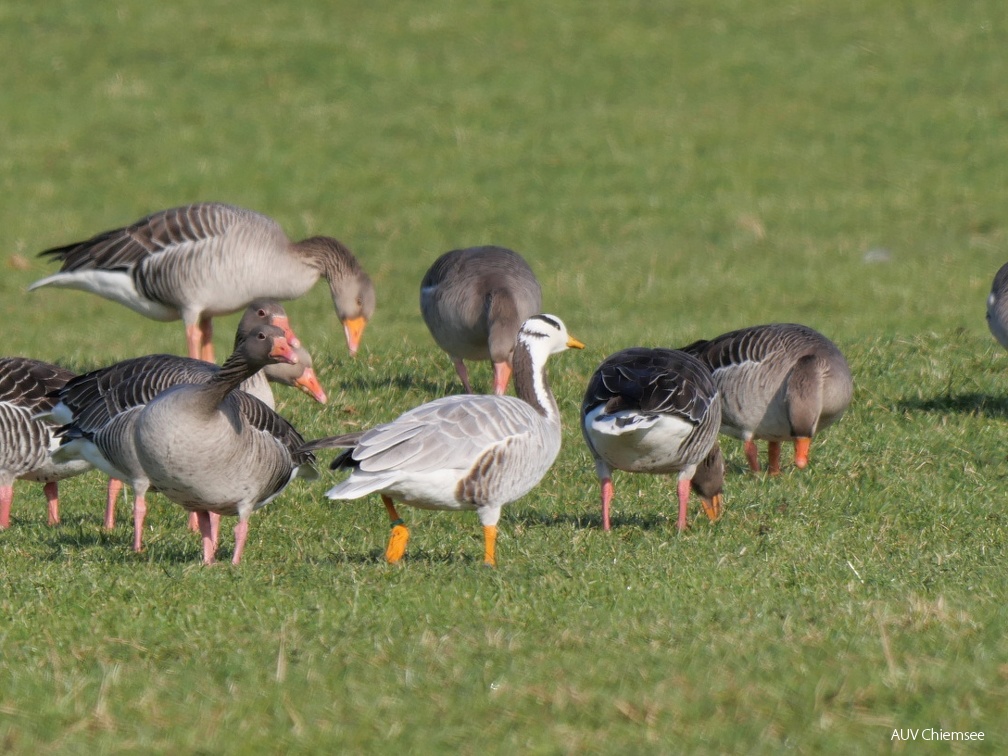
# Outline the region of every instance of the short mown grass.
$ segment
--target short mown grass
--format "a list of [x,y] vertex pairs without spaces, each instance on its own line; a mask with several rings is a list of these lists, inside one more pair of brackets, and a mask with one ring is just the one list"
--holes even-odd
[[[1008,514],[1008,357],[985,330],[983,305],[994,272],[1008,258],[1006,106],[997,98],[1008,75],[1008,11],[1001,2],[857,2],[447,3],[14,2],[0,8],[0,310],[7,324],[3,350],[87,369],[139,353],[184,350],[182,325],[154,323],[85,293],[24,289],[52,269],[34,253],[190,200],[225,200],[274,215],[293,237],[333,233],[355,250],[376,281],[380,303],[357,359],[350,359],[323,286],[287,307],[331,397],[326,407],[284,392],[279,408],[309,438],[367,427],[459,387],[448,359],[435,348],[418,315],[418,281],[434,257],[450,248],[495,242],[521,251],[541,279],[547,304],[589,348],[553,358],[549,374],[564,416],[565,447],[541,486],[503,512],[497,570],[486,570],[475,516],[403,509],[413,536],[402,566],[383,563],[388,520],[377,499],[333,504],[322,495],[336,475],[298,483],[253,518],[244,563],[204,568],[180,508],[152,495],[144,553],[132,555],[127,505],[114,532],[101,531],[104,480],[94,473],[62,485],[62,525],[48,528],[38,485],[17,485],[12,527],[0,535],[0,749],[13,752],[433,752],[634,753],[912,750],[891,739],[895,728],[985,732],[963,751],[1003,752],[1008,734]],[[597,481],[576,424],[587,377],[607,354],[630,345],[671,345],[770,320],[804,322],[830,335],[847,355],[857,382],[851,410],[813,444],[811,467],[772,479],[747,473],[738,443],[727,439],[726,516],[710,525],[695,505],[688,533],[677,535],[670,480],[618,474],[612,532],[601,532]],[[217,351],[226,352],[237,315],[217,323]],[[488,366],[473,367],[475,385],[489,385]],[[226,527],[219,557],[229,559],[232,540]]]

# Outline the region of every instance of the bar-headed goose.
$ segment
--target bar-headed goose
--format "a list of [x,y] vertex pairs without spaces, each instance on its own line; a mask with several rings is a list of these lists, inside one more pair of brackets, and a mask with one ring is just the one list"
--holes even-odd
[[48,503],[48,524],[59,524],[58,481],[90,469],[90,465],[82,460],[59,462],[51,458],[51,450],[59,441],[59,431],[56,424],[41,418],[40,414],[49,411],[56,400],[51,395],[73,377],[74,373],[55,365],[23,357],[0,358],[0,528],[9,528],[14,480],[19,479],[42,482]]
[[356,353],[364,326],[375,310],[374,286],[354,255],[341,242],[329,237],[314,237],[292,243],[275,220],[261,214],[222,203],[199,203],[154,213],[126,227],[103,232],[87,240],[46,250],[39,254],[61,261],[61,271],[31,284],[29,290],[49,286],[86,290],[124,305],[149,318],[166,321],[182,319],[185,324],[189,357],[213,361],[212,317],[241,310],[257,298],[295,299],[306,293],[321,276],[327,278],[335,310],[343,324],[350,353]]
[[428,270],[421,282],[420,304],[423,317],[437,344],[449,354],[466,391],[472,392],[467,369],[463,360],[490,360],[494,367],[494,394],[505,394],[511,373],[511,357],[522,322],[542,310],[541,288],[532,270],[521,256],[509,249],[493,246],[483,246],[450,251],[440,256]]
[[706,513],[712,521],[720,518],[724,465],[716,440],[721,418],[720,398],[710,371],[694,357],[676,350],[638,347],[620,351],[604,360],[589,381],[581,408],[582,432],[593,458],[600,483],[604,530],[610,530],[610,503],[614,495],[612,469],[660,474],[677,474],[678,517],[677,526],[680,531],[686,529],[688,500],[691,487],[700,495]]
[[267,325],[255,328],[207,383],[177,385],[159,394],[142,409],[136,418],[134,436],[136,455],[152,487],[189,511],[197,513],[203,544],[203,563],[213,563],[218,541],[209,514],[238,515],[232,563],[240,562],[247,536],[249,515],[279,495],[296,476],[314,477],[313,456],[301,448],[305,443],[294,427],[259,400],[238,389],[243,380],[270,362],[296,362],[297,358],[278,327]]
[[371,493],[379,493],[391,520],[392,532],[385,555],[389,563],[401,560],[410,534],[394,506],[396,501],[415,507],[440,510],[475,510],[483,527],[485,544],[484,563],[495,566],[497,528],[502,506],[521,497],[539,483],[554,462],[561,445],[560,415],[544,371],[548,356],[570,348],[583,348],[558,318],[550,315],[537,315],[525,321],[518,334],[513,360],[517,397],[473,394],[450,396],[421,405],[390,422],[366,431],[311,442],[307,448],[349,448],[333,462],[333,467],[352,470],[350,477],[326,492],[330,499],[356,499]]
[[747,460],[752,471],[760,470],[755,439],[769,441],[768,468],[770,474],[779,474],[781,441],[792,440],[795,445],[795,464],[801,469],[807,465],[812,436],[840,418],[852,399],[853,383],[850,369],[842,353],[829,339],[808,326],[784,323],[750,327],[727,333],[709,341],[698,341],[682,349],[696,356],[710,368],[721,395],[722,409],[721,432],[744,441]]

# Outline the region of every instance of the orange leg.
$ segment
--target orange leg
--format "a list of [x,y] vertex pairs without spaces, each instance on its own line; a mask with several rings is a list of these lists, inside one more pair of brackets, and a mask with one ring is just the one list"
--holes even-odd
[[808,465],[810,449],[811,438],[803,437],[795,439],[795,464],[799,469],[803,469]]
[[484,564],[491,567],[496,567],[495,548],[497,536],[497,527],[492,525],[483,526],[485,543],[485,547]]
[[391,523],[391,533],[386,552],[386,560],[390,563],[397,563],[401,560],[405,553],[409,538],[409,532],[390,498],[382,494],[382,499],[388,512]]

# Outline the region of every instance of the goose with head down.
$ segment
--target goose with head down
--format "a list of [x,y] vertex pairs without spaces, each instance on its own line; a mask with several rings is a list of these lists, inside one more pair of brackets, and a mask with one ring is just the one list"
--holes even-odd
[[350,353],[356,354],[364,327],[375,309],[374,285],[354,255],[337,239],[319,236],[292,243],[275,220],[253,211],[221,203],[199,203],[153,213],[126,227],[106,231],[84,241],[44,250],[41,255],[61,261],[61,271],[33,283],[28,290],[49,286],[85,290],[124,305],[149,318],[165,321],[183,319],[189,356],[213,362],[212,317],[241,310],[257,298],[292,299],[304,295],[321,276],[328,280],[334,308],[343,324]]
[[582,432],[595,463],[596,472],[600,482],[604,530],[610,530],[610,504],[614,495],[611,470],[677,475],[678,516],[677,527],[681,531],[686,528],[689,491],[696,490],[710,519],[717,520],[721,514],[724,465],[716,440],[721,412],[718,390],[708,369],[691,356],[677,350],[636,347],[620,351],[604,360],[589,381],[581,407]]
[[467,369],[463,360],[490,360],[494,367],[494,394],[504,394],[510,381],[512,357],[520,327],[526,319],[541,311],[542,298],[540,285],[530,267],[521,256],[509,249],[493,246],[483,246],[450,251],[439,257],[426,273],[421,283],[420,305],[423,317],[437,344],[449,354],[467,393],[472,391]]
[[547,358],[568,348],[584,348],[554,315],[536,315],[526,320],[518,333],[513,359],[517,397],[467,394],[446,397],[418,406],[390,422],[369,430],[310,442],[307,449],[347,448],[333,463],[334,468],[352,470],[348,478],[326,492],[330,499],[354,499],[377,492],[381,497],[393,526],[385,557],[390,562],[398,562],[404,555],[409,534],[395,506],[396,501],[419,508],[441,510],[476,510],[484,531],[484,564],[496,566],[497,525],[502,507],[526,494],[545,476],[559,452],[561,440],[560,414],[545,373]]
[[51,526],[59,523],[58,481],[89,470],[91,466],[83,460],[58,461],[50,453],[61,437],[58,425],[41,417],[56,402],[52,394],[74,377],[74,373],[56,365],[24,357],[0,358],[0,528],[9,528],[14,480],[19,479],[42,482],[48,505],[48,521]]
[[755,440],[768,440],[768,472],[779,475],[781,442],[794,441],[796,467],[806,467],[813,436],[840,418],[851,402],[853,391],[852,373],[843,355],[834,343],[817,331],[800,324],[776,323],[732,331],[709,341],[701,340],[682,348],[710,368],[721,395],[721,432],[744,441],[747,460],[752,471],[760,470]]

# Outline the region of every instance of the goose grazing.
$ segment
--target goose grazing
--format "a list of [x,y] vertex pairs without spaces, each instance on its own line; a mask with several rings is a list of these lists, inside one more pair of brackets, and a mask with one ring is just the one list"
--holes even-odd
[[795,324],[770,324],[737,330],[708,341],[701,340],[682,348],[710,367],[721,395],[721,432],[743,440],[749,466],[754,472],[760,469],[755,438],[769,441],[768,468],[770,474],[779,474],[781,441],[794,440],[796,467],[803,468],[807,465],[812,436],[840,418],[852,400],[853,384],[850,369],[841,352],[829,339],[809,327]]
[[334,468],[352,469],[350,477],[326,492],[330,499],[356,499],[371,493],[379,493],[391,520],[392,532],[386,552],[387,561],[397,563],[405,553],[409,532],[396,510],[395,501],[419,508],[442,510],[476,510],[483,528],[485,544],[484,563],[495,567],[497,527],[502,506],[528,493],[550,469],[561,446],[561,429],[558,408],[547,381],[545,366],[548,357],[569,348],[583,348],[584,344],[569,336],[563,323],[552,315],[537,315],[525,321],[518,334],[513,360],[517,396],[461,395],[445,397],[412,409],[395,420],[370,430],[311,442],[307,448],[349,448],[332,463]]
[[631,348],[616,353],[604,360],[589,381],[581,408],[582,432],[593,458],[600,483],[604,530],[610,530],[610,504],[614,495],[612,469],[659,474],[678,474],[678,531],[686,529],[689,492],[693,488],[700,496],[706,513],[712,522],[720,517],[724,470],[723,459],[716,439],[721,420],[720,398],[710,371],[694,357],[679,351],[667,349]]
[[207,383],[178,385],[159,394],[140,411],[136,419],[134,434],[136,455],[152,487],[197,516],[203,543],[203,563],[213,563],[218,539],[209,514],[238,515],[232,564],[239,564],[246,543],[249,515],[279,495],[296,476],[314,477],[313,456],[302,448],[305,442],[295,428],[256,398],[238,389],[241,382],[270,362],[296,362],[297,358],[280,329],[266,324],[257,328],[240,344],[220,369]]
[[510,377],[512,357],[519,328],[530,317],[541,311],[541,288],[532,270],[521,256],[510,250],[493,245],[451,251],[440,256],[428,270],[421,283],[420,305],[423,317],[437,344],[449,354],[467,393],[472,392],[467,369],[463,360],[490,360],[494,367],[494,394],[505,394]]
[[72,372],[52,364],[21,357],[0,358],[0,528],[9,528],[14,480],[20,479],[42,482],[48,503],[48,524],[59,524],[58,481],[90,469],[90,465],[80,460],[61,462],[53,460],[50,453],[59,436],[57,426],[37,416],[53,407],[54,400],[50,395],[74,376]]
[[988,299],[986,316],[989,329],[1001,346],[1008,349],[1008,262],[996,272]]
[[61,261],[61,271],[31,284],[28,291],[47,286],[86,290],[117,302],[151,319],[166,321],[182,319],[185,325],[189,357],[213,361],[212,317],[241,310],[256,298],[294,299],[306,293],[321,276],[327,278],[336,312],[343,325],[350,354],[356,354],[364,328],[376,305],[373,284],[353,254],[341,242],[329,237],[313,237],[293,244],[274,220],[253,211],[219,203],[199,203],[154,213],[126,227],[103,232],[87,240],[46,250],[39,254]]
[[[120,362],[71,379],[58,394],[60,402],[52,412],[64,425],[64,441],[56,456],[60,458],[78,457],[86,460],[110,476],[104,525],[108,530],[114,527],[116,501],[124,480],[133,489],[134,551],[142,551],[142,536],[149,480],[137,457],[134,441],[134,430],[139,413],[145,405],[161,392],[173,386],[188,383],[207,383],[221,369],[211,363],[170,355],[149,355]],[[243,383],[241,388],[273,408],[274,398],[266,380],[296,386],[324,404],[326,396],[310,366],[312,358],[303,347],[297,347],[298,362],[293,365],[282,363],[268,365]],[[257,328],[266,324],[281,325],[286,334],[291,332],[285,311],[278,302],[260,301],[249,306],[238,326],[235,342],[235,348]],[[191,527],[198,528],[194,517]]]

